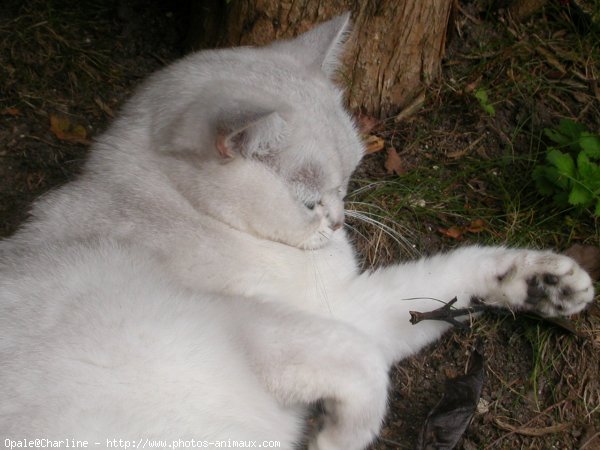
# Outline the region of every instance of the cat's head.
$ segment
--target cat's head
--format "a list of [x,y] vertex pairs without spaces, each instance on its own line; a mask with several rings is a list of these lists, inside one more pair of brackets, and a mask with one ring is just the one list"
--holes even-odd
[[[145,90],[154,92],[149,103],[152,109],[152,138],[155,151],[179,161],[178,180],[179,188],[196,208],[230,226],[258,237],[306,249],[322,248],[342,226],[344,219],[343,201],[350,176],[363,155],[363,147],[352,120],[343,107],[341,91],[330,81],[338,65],[338,55],[349,26],[349,14],[330,20],[295,39],[277,42],[263,48],[244,48],[201,52],[190,56],[158,74]],[[188,170],[180,169],[184,162]]]

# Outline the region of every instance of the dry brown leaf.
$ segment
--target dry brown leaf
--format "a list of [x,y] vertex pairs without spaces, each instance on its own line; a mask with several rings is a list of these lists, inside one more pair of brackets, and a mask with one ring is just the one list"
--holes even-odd
[[72,124],[67,117],[50,114],[50,130],[58,139],[69,142],[85,144],[89,144],[89,140],[87,140],[87,131],[82,125]]
[[544,322],[550,324],[559,329],[563,331],[574,335],[580,338],[584,339],[588,339],[588,336],[577,329],[574,322],[568,319],[561,317],[544,317],[535,315],[535,317]]
[[594,281],[598,281],[600,278],[600,248],[595,246],[576,244],[574,244],[563,253],[572,258],[586,270]]
[[464,226],[453,226],[449,228],[444,228],[442,227],[438,228],[438,232],[447,237],[453,239],[461,239],[466,232],[473,233],[480,233],[487,230],[487,226],[486,222],[482,219],[476,219],[471,221],[468,225]]
[[385,164],[385,168],[388,174],[402,175],[407,172],[404,166],[402,160],[395,149],[396,148],[390,147],[387,150],[387,156]]
[[370,135],[365,138],[366,154],[369,154],[374,153],[380,151],[384,148],[384,140],[381,138],[377,136],[373,135]]
[[474,349],[467,374],[446,380],[443,397],[429,413],[422,429],[417,447],[419,449],[450,449],[454,448],[464,433],[477,409],[484,380],[484,361],[482,353]]
[[355,121],[358,127],[359,133],[364,134],[368,134],[379,125],[380,122],[377,118],[360,113],[355,116]]
[[438,228],[438,231],[443,235],[452,239],[457,239],[455,240],[461,239],[464,232],[464,229],[459,227],[453,226],[449,228],[441,228],[443,227]]
[[0,111],[0,114],[5,115],[15,116],[19,116],[22,114],[20,110],[17,108],[11,107],[7,107]]
[[482,78],[482,76],[479,76],[476,80],[470,83],[469,83],[465,86],[464,91],[466,93],[473,93],[480,83]]
[[486,228],[486,224],[484,220],[480,219],[475,219],[464,229],[467,231],[473,233],[479,233],[485,230]]

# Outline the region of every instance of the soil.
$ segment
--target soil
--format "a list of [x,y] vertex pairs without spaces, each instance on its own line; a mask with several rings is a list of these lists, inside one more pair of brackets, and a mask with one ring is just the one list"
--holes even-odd
[[[183,55],[186,24],[186,10],[173,10],[169,2],[149,1],[76,2],[64,0],[7,0],[0,15],[0,236],[8,236],[26,219],[29,206],[40,195],[75,178],[86,158],[90,140],[101,133],[143,77]],[[391,372],[390,409],[383,431],[372,449],[413,449],[427,413],[441,398],[446,377],[464,373],[469,354],[477,336],[485,336],[486,378],[478,411],[457,449],[504,448],[574,449],[600,429],[599,328],[600,314],[596,308],[580,318],[576,325],[584,330],[580,339],[535,318],[483,315],[469,331],[453,331],[418,355],[402,362]],[[388,146],[396,148],[408,173],[421,166],[456,164],[458,148],[485,160],[528,149],[532,132],[557,122],[560,117],[574,117],[596,132],[600,131],[599,99],[596,85],[583,83],[577,76],[552,78],[560,66],[547,59],[526,70],[546,70],[550,84],[556,80],[571,88],[516,95],[504,76],[515,79],[523,75],[519,68],[531,61],[527,30],[541,26],[555,45],[561,34],[580,32],[560,26],[560,19],[546,13],[523,25],[510,25],[502,13],[474,2],[463,2],[457,16],[441,82],[428,89],[420,112],[397,124],[391,119],[380,125],[378,132]],[[434,220],[424,220],[413,236],[415,249],[423,255],[455,246],[457,242],[439,234]],[[390,179],[384,167],[387,153],[380,152],[367,156],[356,174],[359,178]],[[380,265],[406,255],[392,249],[376,252],[370,243],[357,237],[358,246],[365,256],[365,266]],[[484,113],[471,93],[481,85],[498,95],[495,116]],[[600,243],[593,224],[579,229],[577,240],[595,245]],[[505,47],[482,49],[482,42],[501,42],[511,30],[514,34]],[[578,60],[559,63],[580,73]],[[56,117],[64,123],[62,139],[57,138]],[[568,242],[559,237],[554,244],[559,248]],[[528,129],[530,133],[512,133],[519,127]],[[548,427],[561,425],[560,432]],[[599,69],[588,62],[588,70]]]

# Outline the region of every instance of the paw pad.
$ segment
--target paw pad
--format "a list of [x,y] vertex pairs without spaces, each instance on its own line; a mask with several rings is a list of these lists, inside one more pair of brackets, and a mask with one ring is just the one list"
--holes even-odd
[[568,315],[574,314],[580,311],[593,300],[593,289],[590,277],[577,263],[568,257],[549,252],[525,251],[510,252],[509,260],[504,265],[507,269],[502,270],[497,277],[503,295],[509,305],[535,311],[545,316]]

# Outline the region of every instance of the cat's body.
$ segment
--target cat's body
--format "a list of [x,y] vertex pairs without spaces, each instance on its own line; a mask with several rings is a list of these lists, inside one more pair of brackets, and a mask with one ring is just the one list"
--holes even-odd
[[448,300],[456,295],[463,306],[475,295],[497,305],[538,310],[547,314],[570,314],[583,309],[593,296],[590,279],[571,259],[546,252],[471,247],[429,259],[361,274],[343,228],[343,199],[348,180],[363,151],[351,122],[341,105],[340,94],[328,80],[347,21],[345,15],[296,39],[260,49],[224,50],[193,55],[153,76],[125,108],[121,117],[95,144],[84,174],[76,181],[44,197],[34,208],[32,220],[0,247],[0,435],[4,439],[45,437],[85,439],[103,443],[108,439],[222,440],[277,441],[287,450],[302,440],[306,407],[323,398],[329,415],[322,430],[311,442],[312,449],[364,449],[378,431],[386,408],[388,367],[439,337],[448,326],[440,323],[408,324],[408,309],[431,309],[440,305],[427,297]]

